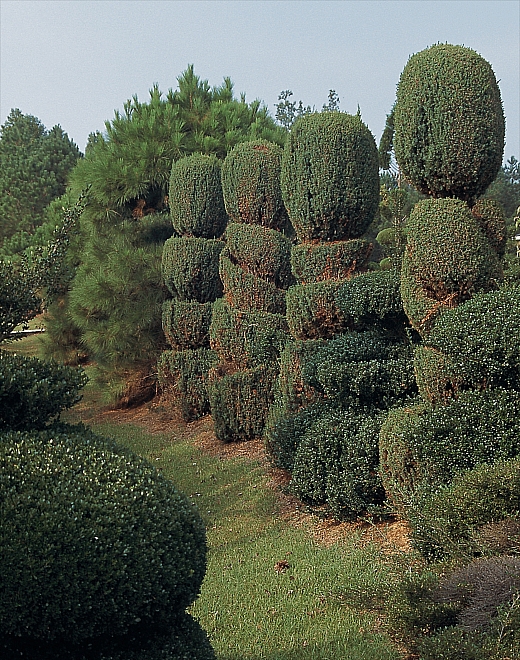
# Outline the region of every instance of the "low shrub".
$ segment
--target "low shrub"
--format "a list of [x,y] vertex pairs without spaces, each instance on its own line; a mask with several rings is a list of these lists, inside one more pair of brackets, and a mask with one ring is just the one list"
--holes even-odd
[[177,351],[164,351],[160,356],[157,367],[159,384],[162,390],[161,399],[174,414],[178,415],[186,422],[192,421],[201,417],[210,412],[209,398],[207,388],[207,378],[209,370],[218,364],[218,356],[213,350],[205,348]]
[[213,302],[201,303],[194,301],[182,301],[170,299],[163,302],[162,325],[167,342],[173,349],[182,350],[201,348],[209,348],[210,333],[209,333],[212,316]]
[[222,296],[223,288],[219,275],[219,256],[224,247],[224,242],[213,239],[172,237],[165,242],[162,259],[162,270],[164,281],[172,296],[183,301],[196,301],[200,303],[212,302]]
[[86,642],[100,636],[112,637],[151,627],[172,626],[179,615],[198,595],[206,567],[205,531],[201,518],[187,498],[181,494],[146,461],[81,427],[59,426],[43,431],[3,433],[0,445],[0,573],[2,585],[0,604],[0,629],[4,637],[57,642],[64,645]]
[[288,289],[286,298],[287,312],[287,319],[290,331],[294,338],[299,340],[318,339],[328,339],[349,329],[348,322],[337,305],[335,299],[337,292],[342,285],[342,281],[327,281],[293,286]]
[[293,246],[290,257],[292,273],[301,284],[320,281],[348,279],[354,272],[361,270],[366,264],[373,248],[371,243],[363,239],[351,239],[353,240],[322,243],[304,243]]
[[54,362],[45,362],[35,358],[26,357],[0,350],[0,430],[10,429],[23,430],[42,428],[50,421],[58,417],[61,411],[70,408],[82,398],[79,392],[88,380],[84,370],[61,365]]

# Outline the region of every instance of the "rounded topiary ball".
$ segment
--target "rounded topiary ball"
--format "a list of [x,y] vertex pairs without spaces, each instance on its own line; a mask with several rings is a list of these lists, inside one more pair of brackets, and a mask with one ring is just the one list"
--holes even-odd
[[257,140],[237,144],[228,154],[222,166],[222,183],[226,210],[233,222],[240,223],[255,224],[274,229],[284,228],[287,223],[287,214],[282,198],[280,187],[280,168],[282,149],[277,145],[264,140]]
[[319,240],[341,240],[360,237],[372,222],[379,205],[380,189],[377,146],[371,133],[360,117],[338,112],[307,114],[296,121],[286,142],[282,160],[281,182],[283,199],[299,241]]
[[103,636],[112,637],[148,627],[171,626],[182,611],[197,598],[206,567],[205,530],[201,518],[187,498],[181,494],[146,461],[81,427],[61,426],[39,432],[2,434],[0,444],[0,575],[2,589],[0,604],[0,629],[5,637],[60,641],[69,644]]
[[412,56],[403,71],[398,85],[394,119],[394,145],[396,157],[404,177],[421,192],[434,197],[455,197],[471,202],[484,192],[495,178],[501,166],[504,146],[505,123],[500,93],[494,73],[489,63],[473,50],[459,45],[437,44]]
[[221,180],[221,163],[215,156],[192,154],[181,159],[173,164],[170,177],[169,198],[170,213],[174,229],[178,234],[190,236],[210,238],[220,237],[226,226],[228,218],[225,210]]

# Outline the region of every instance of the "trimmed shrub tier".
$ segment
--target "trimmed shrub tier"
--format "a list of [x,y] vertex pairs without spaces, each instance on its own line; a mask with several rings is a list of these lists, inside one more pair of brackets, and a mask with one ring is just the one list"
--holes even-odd
[[200,303],[212,302],[223,295],[223,287],[219,275],[219,257],[226,244],[219,240],[200,238],[186,238],[172,237],[165,242],[162,259],[162,269],[164,281],[173,297],[183,301],[196,301]]
[[109,637],[131,633],[138,626],[172,626],[180,613],[197,598],[205,571],[206,561],[205,529],[199,515],[186,497],[180,493],[147,462],[84,428],[61,425],[45,431],[3,434],[0,446],[0,508],[2,519],[0,527],[0,574],[2,578],[2,597],[0,601],[0,628],[3,635],[40,640],[55,640],[65,645],[105,635]]
[[477,220],[483,232],[497,255],[501,258],[504,256],[508,238],[506,223],[503,211],[500,205],[497,201],[489,199],[479,199],[471,209],[472,214]]
[[182,350],[201,348],[209,348],[209,331],[211,322],[213,302],[202,303],[169,299],[163,303],[162,326],[167,341],[173,349]]
[[346,241],[340,241],[325,243],[304,243],[293,246],[291,253],[291,267],[293,275],[302,284],[313,282],[347,279],[356,271],[361,270],[367,263],[373,247],[369,241],[362,239],[353,239]]
[[492,68],[486,60],[470,48],[445,44],[437,44],[412,56],[403,71],[398,85],[394,119],[395,131],[393,141],[396,157],[403,174],[421,193],[434,197],[454,197],[471,202],[483,193],[496,176],[501,166],[504,145],[505,123],[500,93]]
[[299,241],[326,240],[343,240],[360,237],[371,223],[378,209],[380,190],[378,153],[374,138],[360,117],[338,112],[305,114],[295,122],[287,139],[282,159],[281,184],[283,199]]
[[221,177],[221,162],[213,155],[192,154],[173,163],[170,177],[169,200],[170,213],[174,229],[179,235],[209,238],[217,238],[221,236],[226,226],[228,219],[225,208],[222,190]]
[[286,298],[287,318],[289,329],[294,338],[299,340],[318,339],[327,339],[348,329],[348,323],[336,303],[336,295],[343,283],[342,281],[327,281],[301,285],[296,285],[288,289]]

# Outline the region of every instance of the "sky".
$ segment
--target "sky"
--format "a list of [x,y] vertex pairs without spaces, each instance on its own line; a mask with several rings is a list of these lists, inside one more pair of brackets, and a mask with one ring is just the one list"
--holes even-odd
[[340,109],[353,114],[360,107],[362,117],[379,143],[388,113],[395,100],[396,85],[409,56],[438,42],[464,45],[478,51],[491,65],[499,82],[506,118],[506,146],[503,159],[520,156],[520,0],[405,0],[393,1],[261,0],[207,1],[187,0],[0,0],[0,124],[4,123],[12,108],[37,117],[48,129],[58,123],[83,151],[90,133],[103,128],[133,95],[145,102],[155,82],[164,93],[177,87],[177,77],[192,63],[196,74],[214,87],[230,76],[237,96],[244,91],[247,100],[261,99],[274,117],[280,91],[289,89],[294,93],[292,99],[320,109],[333,88],[340,97]]

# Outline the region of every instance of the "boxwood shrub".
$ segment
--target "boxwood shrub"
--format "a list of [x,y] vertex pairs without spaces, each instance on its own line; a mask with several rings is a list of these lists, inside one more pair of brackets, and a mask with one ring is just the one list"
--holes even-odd
[[187,498],[181,494],[147,462],[84,428],[61,425],[44,431],[3,432],[0,447],[0,572],[2,586],[0,605],[0,629],[4,637],[56,642],[64,645],[89,641],[100,636],[113,637],[156,626],[172,627],[181,612],[197,598],[206,567],[205,530],[201,518]]
[[213,302],[201,303],[194,301],[181,301],[174,299],[170,299],[163,302],[162,327],[167,341],[172,348],[179,350],[202,348],[209,348],[209,330],[211,322]]
[[319,281],[347,279],[356,271],[362,270],[365,266],[372,251],[373,246],[369,241],[362,239],[352,239],[352,240],[321,243],[309,242],[293,246],[291,253],[291,264],[292,272],[297,280],[302,284]]
[[0,350],[0,430],[8,429],[23,430],[42,428],[58,416],[61,411],[71,407],[81,399],[79,392],[89,379],[81,368],[74,368],[19,355]]

